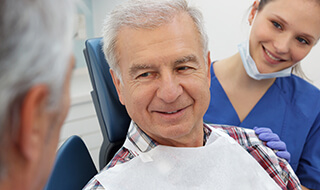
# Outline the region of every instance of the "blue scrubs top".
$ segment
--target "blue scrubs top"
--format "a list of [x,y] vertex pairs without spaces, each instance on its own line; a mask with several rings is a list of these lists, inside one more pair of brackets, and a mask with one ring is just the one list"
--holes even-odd
[[208,123],[233,125],[251,129],[256,126],[261,127],[266,127],[271,128],[274,133],[278,134],[282,141],[286,143],[288,151],[292,154],[290,163],[303,185],[309,188],[316,189],[320,189],[320,93],[319,89],[302,79],[294,75],[287,77],[277,78],[274,83],[263,96],[243,121],[241,123],[237,114],[220,83],[215,75],[212,63],[211,70],[211,85],[210,89],[211,95],[211,99],[209,107],[204,117],[204,121]]

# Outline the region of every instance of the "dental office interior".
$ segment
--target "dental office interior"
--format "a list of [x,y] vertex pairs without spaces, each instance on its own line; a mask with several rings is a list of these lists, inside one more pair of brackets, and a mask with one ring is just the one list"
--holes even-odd
[[[85,41],[90,38],[101,37],[101,31],[103,22],[106,15],[116,6],[127,0],[81,0],[83,5],[78,8],[76,17],[77,21],[76,30],[76,35],[74,39],[74,52],[76,59],[76,67],[73,74],[72,82],[70,91],[71,95],[71,104],[69,113],[62,129],[59,142],[60,147],[66,139],[73,135],[78,135],[83,139],[88,149],[97,169],[99,168],[99,151],[103,139],[98,120],[90,93],[92,90],[91,82],[83,52],[85,45]],[[209,36],[209,47],[211,54],[211,60],[213,61],[225,58],[237,52],[237,45],[243,41],[248,37],[250,29],[247,18],[248,13],[253,0],[212,1],[207,0],[189,0],[189,2],[199,7],[203,12],[205,23]],[[311,83],[320,88],[320,54],[320,46],[319,42],[312,50],[308,56],[302,62],[302,68]]]

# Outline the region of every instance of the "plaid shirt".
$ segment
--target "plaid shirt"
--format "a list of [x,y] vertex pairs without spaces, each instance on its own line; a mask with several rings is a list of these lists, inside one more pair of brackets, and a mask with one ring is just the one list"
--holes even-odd
[[[210,126],[223,132],[227,134],[234,139],[250,154],[251,154],[266,171],[273,180],[283,189],[295,190],[296,189],[301,189],[301,185],[297,177],[291,167],[286,160],[277,157],[272,153],[272,150],[264,146],[262,141],[259,140],[254,131],[250,129],[246,129],[238,127],[233,127],[225,125],[210,125]],[[153,140],[146,134],[133,122],[132,122],[128,132],[127,137],[141,152],[148,152],[159,144]],[[110,168],[116,165],[129,161],[134,157],[138,156],[138,153],[129,150],[124,147],[122,147],[115,155],[114,157],[103,170],[99,172],[104,172]],[[86,190],[103,190],[104,188],[99,182],[99,181],[94,178],[83,188]],[[211,133],[211,129],[205,123],[204,128],[204,146]]]

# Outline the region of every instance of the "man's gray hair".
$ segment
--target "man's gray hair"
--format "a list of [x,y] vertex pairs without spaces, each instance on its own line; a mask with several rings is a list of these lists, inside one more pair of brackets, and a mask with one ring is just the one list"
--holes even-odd
[[170,23],[176,15],[182,13],[186,13],[192,18],[200,36],[201,43],[203,47],[203,55],[205,60],[207,61],[208,43],[208,37],[204,27],[203,17],[201,11],[197,8],[189,5],[189,3],[185,0],[130,0],[122,5],[118,7],[113,11],[105,21],[103,31],[103,51],[110,67],[116,74],[121,81],[121,76],[119,67],[118,62],[118,53],[116,50],[117,39],[118,33],[122,27],[140,28],[147,29],[153,29],[158,27],[164,24]]
[[[72,49],[73,22],[74,14],[73,2],[69,0],[1,0],[0,3],[0,140],[7,133],[15,133],[19,123],[19,111],[25,95],[32,86],[39,84],[43,84],[48,86],[50,91],[50,99],[48,109],[56,109],[58,108],[63,88],[64,81]],[[2,168],[0,162],[0,169]]]

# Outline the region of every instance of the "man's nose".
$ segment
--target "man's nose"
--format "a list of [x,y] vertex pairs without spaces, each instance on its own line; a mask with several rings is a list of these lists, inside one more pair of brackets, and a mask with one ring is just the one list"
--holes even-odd
[[180,83],[180,80],[175,75],[171,74],[167,74],[162,76],[159,82],[159,86],[157,90],[157,97],[167,103],[172,103],[177,100],[179,96],[183,93],[183,89]]

